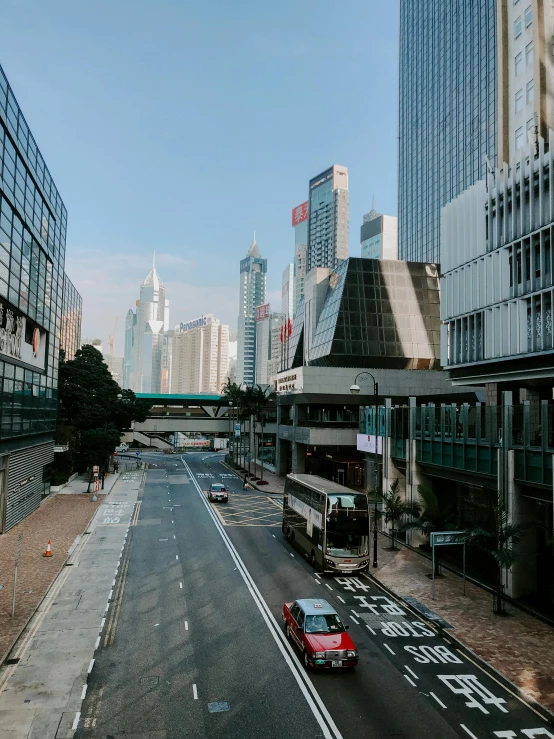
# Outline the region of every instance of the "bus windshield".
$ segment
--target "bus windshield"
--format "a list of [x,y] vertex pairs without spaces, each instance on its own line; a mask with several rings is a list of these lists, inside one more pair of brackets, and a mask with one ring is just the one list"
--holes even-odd
[[367,555],[369,551],[369,522],[368,501],[366,495],[356,494],[337,494],[328,496],[326,552],[332,556],[342,557]]

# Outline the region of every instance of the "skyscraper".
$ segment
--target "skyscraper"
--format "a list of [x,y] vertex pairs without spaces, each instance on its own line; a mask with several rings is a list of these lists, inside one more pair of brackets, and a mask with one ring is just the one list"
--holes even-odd
[[154,266],[144,281],[140,289],[140,297],[136,304],[136,312],[131,310],[127,313],[126,324],[124,368],[124,381],[129,383],[128,387],[136,392],[149,393],[160,393],[162,381],[163,332],[169,328],[169,302],[165,296],[165,289]]
[[74,359],[76,351],[80,348],[81,342],[82,302],[82,298],[71,281],[66,274],[64,274],[63,289],[63,296],[62,313],[60,331],[60,347],[64,352],[66,361]]
[[292,316],[294,316],[300,300],[304,295],[304,282],[306,274],[307,260],[308,229],[309,207],[309,201],[306,201],[292,210],[292,223],[295,233],[294,277],[294,283],[293,296],[294,300]]
[[256,384],[267,385],[271,376],[280,370],[280,356],[282,345],[279,335],[281,328],[288,319],[286,315],[279,313],[271,313],[269,303],[257,307],[256,312],[256,363],[255,380]]
[[398,258],[398,218],[377,213],[373,206],[371,211],[363,216],[363,222],[360,232],[361,254],[362,258],[394,260]]
[[440,208],[485,175],[487,165],[486,156],[494,166],[497,152],[497,47],[496,18],[497,0],[400,0],[399,141],[399,259],[440,263]]
[[237,368],[237,384],[253,384],[255,380],[256,313],[256,307],[265,303],[266,285],[267,260],[262,258],[254,236],[254,238],[245,258],[240,263],[240,301],[239,308],[238,331]]
[[292,319],[294,315],[295,295],[294,264],[289,263],[283,272],[282,277],[281,308],[281,314],[288,316]]
[[229,329],[227,325],[222,325],[212,313],[176,326],[172,346],[171,377],[170,393],[200,393],[219,394],[227,379],[228,361]]
[[340,262],[348,257],[349,211],[348,168],[338,165],[333,166],[310,180],[309,187],[309,210],[308,235],[307,272],[316,267],[336,269]]

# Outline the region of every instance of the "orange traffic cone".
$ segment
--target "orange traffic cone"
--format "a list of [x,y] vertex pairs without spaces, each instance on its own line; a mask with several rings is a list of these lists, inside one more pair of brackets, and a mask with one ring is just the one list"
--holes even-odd
[[48,540],[47,547],[45,552],[43,556],[46,557],[52,557],[51,544],[50,540]]

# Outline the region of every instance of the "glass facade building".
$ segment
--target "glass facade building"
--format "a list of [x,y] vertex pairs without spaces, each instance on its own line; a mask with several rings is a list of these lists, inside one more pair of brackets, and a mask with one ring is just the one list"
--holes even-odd
[[64,352],[66,361],[75,358],[75,352],[80,348],[81,342],[82,302],[82,298],[69,278],[64,274],[63,302],[62,307],[61,332],[60,344],[61,348]]
[[7,530],[37,507],[48,485],[49,466],[53,459],[53,441],[56,422],[58,369],[64,286],[64,268],[67,212],[3,71],[0,66],[0,380],[2,392],[0,410],[0,532]]
[[488,157],[492,166],[496,164],[497,144],[497,73],[496,0],[400,0],[399,136],[399,259],[438,263],[440,259],[440,208],[485,175]]

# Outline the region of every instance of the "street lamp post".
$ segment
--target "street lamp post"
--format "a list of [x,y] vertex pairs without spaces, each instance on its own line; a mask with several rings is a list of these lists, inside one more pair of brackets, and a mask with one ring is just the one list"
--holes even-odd
[[[359,373],[356,377],[353,384],[350,388],[350,392],[356,395],[360,393],[360,388],[357,381],[364,376],[368,376],[373,382],[374,409],[375,413],[374,417],[375,427],[375,446],[374,477],[374,483],[377,488],[378,468],[377,456],[378,444],[378,384],[371,373],[365,371]],[[373,561],[372,565],[375,569],[378,565],[378,539],[377,516],[377,499],[375,499],[374,521],[373,544]]]
[[[233,408],[233,402],[229,400],[229,439],[228,444],[229,448],[228,450],[229,454],[228,455],[231,460],[231,447],[233,427],[233,420],[232,416]],[[233,445],[233,458],[234,456],[234,443]]]

